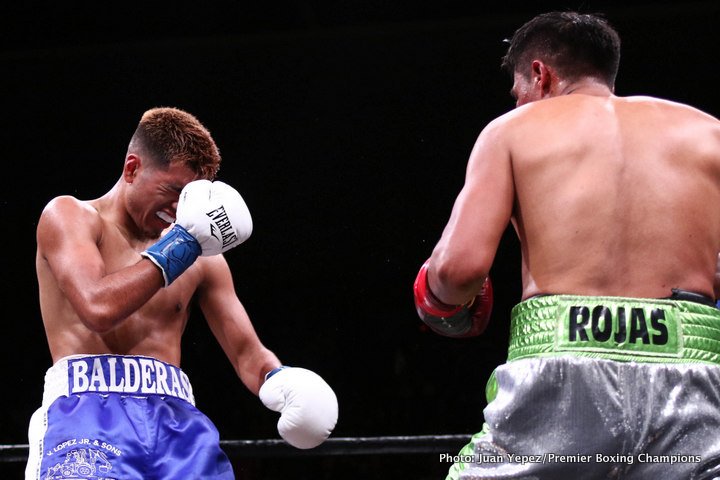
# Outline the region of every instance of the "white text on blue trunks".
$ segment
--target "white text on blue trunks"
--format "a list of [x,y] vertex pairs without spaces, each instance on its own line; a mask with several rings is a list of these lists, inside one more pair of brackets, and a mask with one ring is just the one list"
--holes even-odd
[[188,377],[178,368],[151,358],[137,357],[95,356],[69,360],[69,394],[91,392],[135,394],[137,395],[152,394],[172,396],[192,402],[192,392]]

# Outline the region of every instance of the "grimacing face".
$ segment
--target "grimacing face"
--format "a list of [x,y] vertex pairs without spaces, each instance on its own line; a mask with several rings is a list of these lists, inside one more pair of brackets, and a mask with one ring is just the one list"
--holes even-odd
[[131,192],[128,198],[128,211],[139,230],[149,237],[157,237],[175,221],[177,205],[180,193],[186,184],[196,179],[198,175],[185,165],[172,164],[166,169],[168,170],[141,166],[130,187]]

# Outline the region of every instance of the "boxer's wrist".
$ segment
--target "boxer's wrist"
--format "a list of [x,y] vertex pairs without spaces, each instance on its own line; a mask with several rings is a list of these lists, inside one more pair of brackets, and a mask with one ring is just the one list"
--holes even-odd
[[282,370],[286,369],[291,367],[283,365],[276,367],[269,371],[264,375],[264,380],[266,381],[274,375]]
[[140,254],[151,261],[160,269],[163,276],[165,287],[169,286],[172,282],[193,264],[201,252],[201,246],[193,236],[188,233],[186,229],[179,225],[175,224],[163,237],[145,251]]
[[455,337],[466,337],[478,335],[484,331],[489,321],[493,303],[492,285],[488,276],[485,280],[481,292],[467,303],[462,305],[448,305],[437,298],[430,289],[427,279],[428,262],[424,262],[418,274],[414,286],[414,293],[416,309],[421,320],[436,333],[444,336]]
[[462,309],[462,305],[453,305],[447,304],[438,299],[429,286],[427,277],[429,264],[429,259],[421,267],[416,278],[414,286],[414,292],[416,307],[428,315],[445,318],[453,316]]

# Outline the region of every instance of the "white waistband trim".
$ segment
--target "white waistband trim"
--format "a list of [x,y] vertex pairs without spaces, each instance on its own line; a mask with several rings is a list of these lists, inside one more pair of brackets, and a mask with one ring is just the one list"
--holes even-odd
[[74,355],[60,359],[46,372],[43,399],[43,406],[49,406],[57,397],[87,392],[107,394],[118,394],[134,396],[143,396],[156,395],[177,397],[195,405],[192,387],[188,377],[180,368],[150,357],[114,355]]

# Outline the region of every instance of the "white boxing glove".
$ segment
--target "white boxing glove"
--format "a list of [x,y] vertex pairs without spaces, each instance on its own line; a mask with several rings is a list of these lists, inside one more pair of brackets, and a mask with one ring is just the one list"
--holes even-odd
[[270,372],[260,389],[259,396],[262,402],[267,408],[282,413],[277,425],[280,436],[291,445],[300,449],[308,449],[316,447],[325,441],[334,429],[338,416],[338,405],[336,395],[329,385],[318,375],[310,370],[294,367],[281,367]]
[[188,183],[181,192],[176,210],[176,220],[174,225],[163,237],[141,254],[161,269],[166,287],[193,264],[199,255],[207,256],[220,254],[240,244],[249,238],[252,231],[252,221],[248,208],[239,193],[227,184],[218,181],[199,180]]
[[197,180],[187,184],[183,189],[180,194],[176,211],[176,223],[186,229],[200,244],[203,256],[218,255],[242,243],[250,237],[253,225],[250,213],[241,195],[232,187],[220,181]]

